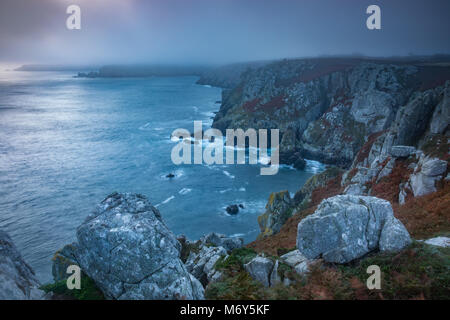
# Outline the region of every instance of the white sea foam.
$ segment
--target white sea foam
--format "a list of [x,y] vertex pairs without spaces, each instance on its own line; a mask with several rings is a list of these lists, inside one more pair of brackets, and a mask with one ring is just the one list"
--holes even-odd
[[236,178],[235,177],[235,176],[230,174],[228,171],[224,170],[222,172],[227,176],[232,179]]
[[309,160],[305,159],[306,163],[305,171],[311,173],[316,174],[321,172],[325,170],[326,169],[326,165],[314,160]]
[[243,233],[236,233],[234,234],[229,235],[230,238],[237,237],[241,237],[246,235]]
[[179,192],[179,194],[183,195],[187,194],[193,190],[189,188],[182,188]]
[[155,207],[159,207],[160,205],[165,204],[169,202],[175,198],[175,196],[171,195],[173,196],[171,196],[162,202],[156,205],[155,206]]

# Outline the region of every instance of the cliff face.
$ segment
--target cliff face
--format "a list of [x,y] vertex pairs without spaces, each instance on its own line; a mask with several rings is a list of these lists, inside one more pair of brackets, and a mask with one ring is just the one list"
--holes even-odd
[[[214,120],[213,127],[223,130],[231,128],[279,129],[281,139],[280,154],[299,154],[304,157],[338,165],[344,167],[349,167],[358,152],[371,135],[387,130],[395,120],[400,132],[405,132],[405,137],[398,137],[399,142],[405,140],[402,144],[410,144],[416,138],[408,132],[408,123],[399,123],[399,113],[408,113],[411,109],[418,110],[417,117],[424,117],[423,126],[428,125],[428,119],[442,102],[444,81],[450,79],[450,67],[440,64],[379,60],[332,58],[301,60],[283,60],[244,72],[241,76],[241,83],[232,89],[223,91],[222,105]],[[443,125],[436,123],[436,128]],[[414,108],[419,104],[422,108]],[[418,131],[424,129],[419,126]]]

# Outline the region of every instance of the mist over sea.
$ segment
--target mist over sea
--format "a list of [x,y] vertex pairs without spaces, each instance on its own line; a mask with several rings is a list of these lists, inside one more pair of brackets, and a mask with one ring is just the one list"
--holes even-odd
[[[243,237],[248,242],[254,240],[259,232],[257,216],[264,212],[264,207],[271,192],[283,190],[297,191],[311,175],[324,167],[310,160],[304,172],[283,166],[275,176],[260,176],[260,165],[173,165],[170,155],[175,142],[169,140],[173,129],[185,128],[193,132],[193,120],[202,120],[205,127],[210,127],[215,112],[220,108],[221,89],[195,84],[197,77],[165,77],[102,79],[73,78],[73,73],[61,72],[2,72],[0,74],[0,228],[8,232],[25,259],[34,269],[42,282],[51,281],[51,259],[55,251],[74,240],[77,227],[100,201],[113,191],[143,193],[160,210],[167,225],[176,234],[184,234],[192,240],[212,231]],[[227,205],[240,203],[246,207],[235,216],[228,215],[224,209]],[[165,178],[168,173],[174,173],[175,179]]]

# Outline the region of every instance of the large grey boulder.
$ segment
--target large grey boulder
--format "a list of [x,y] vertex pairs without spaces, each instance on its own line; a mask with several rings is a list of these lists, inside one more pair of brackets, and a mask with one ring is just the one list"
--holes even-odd
[[271,285],[270,280],[275,263],[271,259],[261,256],[257,256],[251,260],[251,261],[244,265],[245,270],[248,272],[253,279],[262,283],[265,287],[269,287]]
[[[73,259],[75,263],[79,265],[84,273],[94,280],[96,284],[108,299],[204,299],[204,290],[200,282],[189,273],[180,259],[180,252],[181,246],[174,235],[167,227],[163,221],[160,213],[144,196],[137,194],[125,194],[113,193],[103,200],[79,227],[77,231],[77,242],[71,245],[69,250],[65,249],[61,251],[65,258]],[[54,259],[57,265],[59,259]],[[53,268],[58,271],[58,266]]]
[[30,266],[24,261],[21,255],[16,248],[12,240],[6,232],[0,230],[0,300],[20,300],[43,299],[45,293],[39,289],[40,284],[36,277],[34,272]]
[[308,259],[314,259],[321,256],[326,262],[345,263],[361,257],[369,252],[378,248],[382,251],[390,251],[399,250],[408,245],[411,241],[409,234],[403,225],[394,217],[392,208],[389,202],[375,197],[344,195],[339,195],[322,201],[315,212],[301,221],[298,226],[297,241],[297,246],[300,252]]
[[409,184],[413,193],[415,197],[426,195],[436,191],[435,182],[443,178],[443,174],[446,172],[447,166],[447,161],[442,160],[435,158],[430,158],[422,155],[416,168],[415,172],[411,175],[409,180]]

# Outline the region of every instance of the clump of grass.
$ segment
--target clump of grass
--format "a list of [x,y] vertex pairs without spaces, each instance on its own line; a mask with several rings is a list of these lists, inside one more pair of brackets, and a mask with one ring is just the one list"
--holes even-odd
[[67,288],[66,279],[53,283],[43,285],[40,289],[47,293],[51,292],[57,296],[63,297],[64,299],[81,300],[103,300],[105,299],[103,294],[97,287],[92,279],[87,276],[83,274],[81,278],[81,289],[73,289],[71,290]]
[[236,299],[241,300],[249,300],[260,299],[264,298],[263,288],[262,285],[253,280],[248,273],[244,271],[240,271],[234,275],[225,277],[223,281],[210,284],[207,288],[205,292],[205,299],[223,299],[232,300]]
[[242,247],[243,248],[234,249],[231,253],[227,258],[221,257],[216,263],[215,268],[226,272],[230,274],[234,274],[244,270],[243,265],[251,261],[258,254],[254,250],[250,248]]

